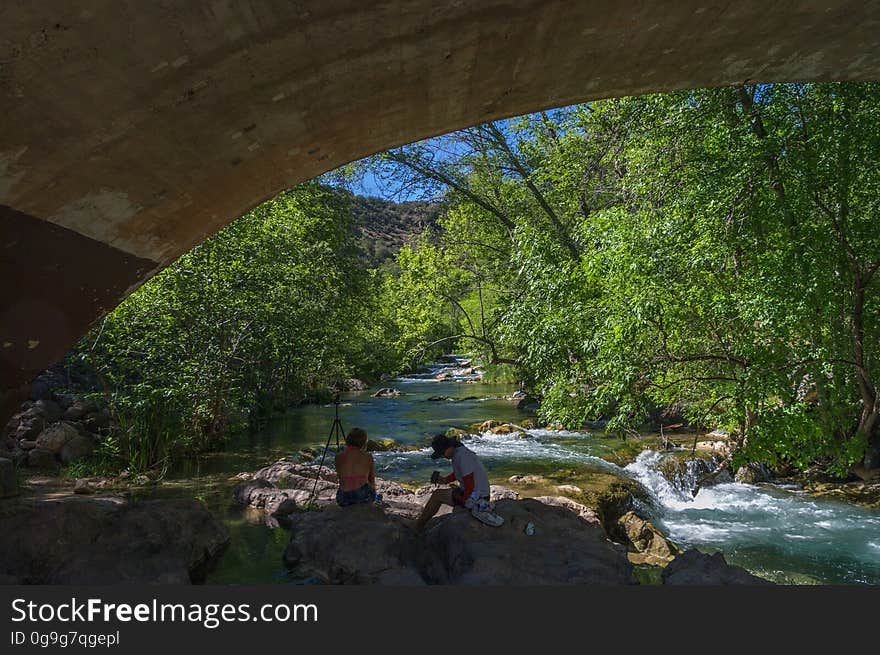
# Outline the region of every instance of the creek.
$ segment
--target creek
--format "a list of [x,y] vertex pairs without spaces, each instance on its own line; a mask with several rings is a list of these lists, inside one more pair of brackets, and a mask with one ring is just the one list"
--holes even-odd
[[[558,494],[557,485],[572,484],[584,489],[607,483],[610,475],[635,479],[647,487],[653,501],[647,509],[653,522],[676,544],[711,552],[721,550],[729,563],[739,565],[758,575],[782,584],[880,584],[880,511],[830,499],[811,497],[794,486],[732,483],[703,488],[694,497],[695,473],[687,473],[672,483],[658,472],[658,465],[667,454],[654,449],[658,435],[647,434],[625,440],[596,433],[534,429],[522,434],[475,434],[464,439],[483,461],[493,483],[505,485],[511,475],[535,475],[545,482],[527,490],[529,495]],[[305,448],[325,445],[333,421],[333,405],[308,405],[293,409],[258,432],[238,436],[224,452],[200,458],[179,469],[150,495],[199,497],[226,523],[231,535],[231,545],[207,581],[212,584],[253,584],[290,581],[280,559],[288,537],[287,531],[268,527],[265,514],[234,505],[231,499],[232,476],[243,471],[251,471]],[[484,383],[475,375],[456,375],[437,381],[439,373],[452,373],[459,364],[436,364],[424,373],[383,383],[403,392],[397,397],[372,397],[377,388],[343,394],[339,413],[345,430],[358,425],[375,439],[391,438],[418,450],[374,453],[378,477],[419,485],[427,482],[432,470],[449,466],[430,459],[427,445],[432,434],[490,419],[517,424],[531,416],[509,398],[517,388],[511,385]],[[452,400],[428,400],[439,395]]]

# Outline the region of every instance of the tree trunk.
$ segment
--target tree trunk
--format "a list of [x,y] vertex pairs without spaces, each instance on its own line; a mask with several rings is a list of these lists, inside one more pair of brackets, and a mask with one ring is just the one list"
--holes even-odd
[[863,466],[868,470],[876,468],[880,468],[880,430],[878,430],[878,423],[880,423],[880,407],[875,400],[874,407],[863,410],[859,427],[859,433],[867,435],[868,445],[863,462]]

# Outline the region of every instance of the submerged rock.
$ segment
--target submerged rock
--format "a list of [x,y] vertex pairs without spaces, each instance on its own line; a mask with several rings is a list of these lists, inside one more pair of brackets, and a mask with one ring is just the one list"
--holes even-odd
[[21,584],[90,584],[157,583],[186,584],[203,581],[206,573],[222,552],[229,539],[226,529],[202,504],[191,500],[157,501],[127,503],[112,499],[92,499],[78,496],[62,501],[43,501],[21,506],[0,516],[0,532],[16,538],[0,540],[0,576],[7,576]]
[[662,574],[663,585],[772,585],[773,583],[750,573],[744,569],[727,563],[722,553],[718,552],[710,556],[694,549],[690,549],[674,559],[664,570]]

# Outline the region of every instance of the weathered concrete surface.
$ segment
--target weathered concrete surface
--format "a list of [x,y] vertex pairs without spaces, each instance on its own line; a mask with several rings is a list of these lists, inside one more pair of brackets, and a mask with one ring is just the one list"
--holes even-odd
[[[0,394],[7,394],[51,362],[94,320],[152,273],[243,212],[293,184],[373,152],[483,121],[588,99],[664,90],[755,81],[880,79],[880,2],[859,0],[790,3],[693,1],[628,3],[617,0],[483,0],[476,2],[326,0],[158,3],[105,0],[83,3],[14,0],[0,3],[0,203],[3,207],[0,235]],[[66,249],[53,245],[69,237]]]

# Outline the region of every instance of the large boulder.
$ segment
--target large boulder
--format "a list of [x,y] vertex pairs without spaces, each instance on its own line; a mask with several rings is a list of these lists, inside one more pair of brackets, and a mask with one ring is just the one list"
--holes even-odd
[[306,578],[316,578],[328,584],[424,584],[415,564],[415,535],[411,530],[376,504],[365,504],[343,508],[333,507],[321,512],[308,512],[291,515],[291,538],[282,558],[295,576]]
[[[326,465],[320,467],[296,462],[287,459],[283,459],[259,470],[252,475],[254,479],[260,478],[268,481],[279,487],[300,488],[306,488],[311,489],[316,477],[324,481],[334,484],[338,483],[338,478],[334,470]],[[332,463],[332,452],[325,458]]]
[[0,577],[8,576],[24,584],[89,584],[156,583],[186,584],[203,581],[206,573],[222,552],[229,540],[226,528],[201,504],[194,500],[148,501],[128,504],[115,499],[94,499],[76,496],[63,501],[42,501],[26,505],[0,516],[0,534],[15,535],[15,539],[0,539]]
[[54,454],[60,454],[64,446],[79,435],[78,430],[71,423],[61,422],[49,426],[36,438],[36,447],[52,452]]
[[724,558],[723,554],[719,552],[709,555],[693,549],[689,549],[674,559],[664,570],[661,577],[664,585],[769,585],[773,583],[750,573],[741,567],[729,565]]
[[65,443],[61,450],[60,455],[61,460],[65,465],[88,456],[94,451],[95,443],[92,438],[79,434],[75,437],[66,443]]
[[46,449],[35,447],[27,452],[27,466],[32,468],[43,469],[54,469],[58,467],[58,462],[54,453]]
[[45,418],[47,423],[54,423],[62,418],[63,410],[57,403],[50,399],[40,399],[35,402],[34,407],[40,410]]
[[5,498],[14,496],[18,494],[17,478],[15,465],[12,460],[5,458],[0,458],[0,498]]
[[627,558],[625,549],[609,541],[598,521],[578,514],[565,507],[549,505],[536,499],[498,500],[495,511],[506,520],[501,527],[489,527],[475,520],[465,511],[456,511],[429,522],[420,549],[420,567],[423,577],[431,584],[634,584],[633,569]]
[[422,536],[413,532],[409,523],[401,520],[400,506],[417,509],[411,490],[383,505],[367,504],[343,508],[333,507],[320,511],[290,514],[291,538],[283,558],[295,576],[316,579],[329,584],[631,584],[635,581],[624,548],[609,542],[595,517],[586,507],[580,515],[575,504],[567,499],[557,499],[572,504],[572,508],[531,499],[497,501],[496,510],[506,519],[503,526],[495,528],[479,523],[466,510],[448,512],[431,520]]
[[[259,470],[233,489],[233,498],[240,504],[275,514],[286,501],[292,501],[298,505],[307,505],[311,500],[320,505],[326,505],[335,501],[335,496],[338,485],[336,473],[326,466],[311,466],[283,459]],[[314,490],[315,497],[311,498]]]
[[[291,500],[295,503],[304,505],[308,503],[311,494],[310,490],[289,488],[283,489],[277,487],[267,480],[257,478],[237,485],[233,490],[233,497],[237,503],[257,509],[263,509],[270,513],[276,513],[281,506]],[[330,485],[320,480],[318,494],[320,500],[328,502],[328,491],[332,490],[335,495],[336,485]]]
[[16,428],[11,432],[16,440],[35,440],[46,427],[46,421],[44,417],[35,415],[30,417],[20,419],[16,424]]

